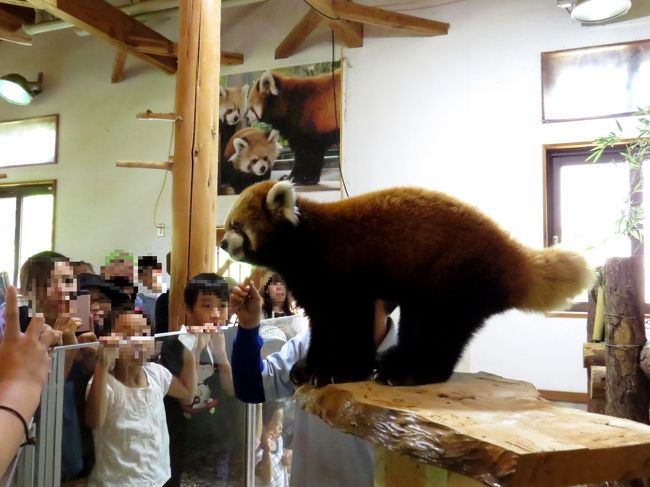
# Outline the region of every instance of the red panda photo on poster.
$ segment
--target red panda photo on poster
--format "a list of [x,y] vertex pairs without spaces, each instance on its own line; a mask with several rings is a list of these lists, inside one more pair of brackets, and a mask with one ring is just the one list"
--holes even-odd
[[220,144],[218,167],[218,195],[235,195],[254,183],[269,180],[289,180],[299,192],[340,191],[340,141],[342,82],[340,63],[325,62],[291,67],[227,75],[220,78],[219,121]]

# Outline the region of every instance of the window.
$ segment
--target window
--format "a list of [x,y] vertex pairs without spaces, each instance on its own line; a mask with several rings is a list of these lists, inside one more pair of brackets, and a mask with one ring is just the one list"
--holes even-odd
[[22,264],[30,256],[38,252],[52,249],[53,243],[54,221],[54,206],[56,185],[55,181],[0,185],[0,214],[4,217],[0,218],[0,272],[6,272],[11,282],[18,284],[18,272]]
[[41,164],[52,164],[57,162],[57,149],[58,115],[47,116],[4,122],[0,122],[0,167],[21,166]]
[[[619,233],[619,223],[631,192],[638,182],[638,174],[629,167],[620,154],[624,149],[620,147],[608,149],[597,163],[585,161],[590,154],[591,145],[545,146],[545,242],[547,246],[559,244],[582,253],[593,267],[603,265],[607,257],[620,256],[644,255],[644,242]],[[587,311],[585,294],[572,310]],[[641,204],[649,199],[638,192],[634,196]],[[646,302],[650,301],[648,289],[646,289]],[[647,283],[649,277],[647,269],[644,276]]]

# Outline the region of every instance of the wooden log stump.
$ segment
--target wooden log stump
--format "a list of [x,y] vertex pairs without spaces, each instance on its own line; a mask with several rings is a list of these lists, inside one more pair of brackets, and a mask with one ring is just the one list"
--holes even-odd
[[649,420],[648,406],[649,402],[648,379],[640,368],[640,352],[646,341],[644,323],[642,283],[642,268],[639,258],[613,258],[608,260],[604,269],[605,295],[605,329],[607,380],[607,397],[605,413],[609,415],[633,420],[648,424]]
[[591,368],[589,388],[589,395],[590,399],[604,399],[606,396],[606,366],[592,366]]
[[585,368],[589,368],[593,366],[605,366],[606,360],[606,348],[605,343],[599,343],[592,342],[583,344],[583,365]]
[[[422,473],[412,471],[414,465],[429,465],[455,472],[492,487],[558,487],[644,477],[650,475],[650,426],[636,422],[557,406],[541,398],[532,385],[487,374],[456,374],[446,383],[412,387],[389,387],[369,382],[329,385],[319,389],[305,385],[296,392],[296,398],[301,406],[337,429],[363,438],[396,454],[409,457],[411,461],[401,463],[404,476],[422,483]],[[437,487],[450,484],[430,483],[426,487]],[[387,464],[383,470],[388,476],[392,465]]]

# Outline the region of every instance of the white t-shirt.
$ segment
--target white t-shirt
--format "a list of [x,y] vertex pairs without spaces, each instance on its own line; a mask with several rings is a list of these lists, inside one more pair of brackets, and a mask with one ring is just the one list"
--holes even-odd
[[[169,439],[163,400],[169,389],[173,375],[163,366],[153,363],[147,363],[143,367],[149,386],[142,388],[127,387],[109,374],[107,378],[107,412],[104,424],[93,431],[96,461],[87,485],[91,487],[160,487],[170,478]],[[92,378],[87,388],[89,392],[92,382]]]

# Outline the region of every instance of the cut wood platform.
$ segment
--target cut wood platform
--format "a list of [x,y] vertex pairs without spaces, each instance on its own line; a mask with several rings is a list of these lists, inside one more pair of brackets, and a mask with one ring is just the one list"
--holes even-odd
[[[557,406],[543,399],[531,384],[502,378],[491,374],[455,374],[448,383],[414,387],[388,387],[369,382],[329,385],[321,389],[305,386],[297,390],[296,397],[303,408],[316,415],[335,428],[363,438],[389,451],[388,458],[397,453],[417,461],[410,464],[420,467],[425,464],[446,469],[472,478],[484,485],[495,487],[557,487],[650,476],[650,426],[630,421]],[[390,466],[386,463],[387,480]]]

